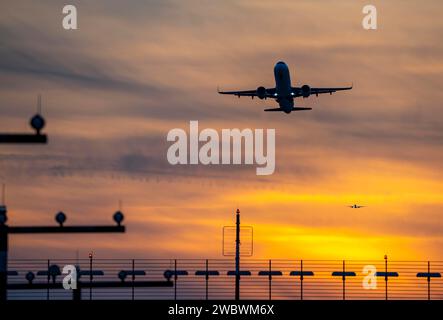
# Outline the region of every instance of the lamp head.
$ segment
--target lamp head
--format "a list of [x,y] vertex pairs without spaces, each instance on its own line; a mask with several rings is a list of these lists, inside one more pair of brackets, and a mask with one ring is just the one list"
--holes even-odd
[[39,134],[41,130],[42,130],[45,125],[45,121],[43,117],[41,115],[37,114],[31,118],[30,123],[31,127],[35,130],[36,130],[38,134]]
[[56,214],[55,219],[60,225],[62,227],[67,218],[65,214],[61,211]]
[[25,277],[28,282],[31,283],[33,283],[31,282],[35,279],[35,275],[34,273],[30,271],[30,272],[27,273]]
[[117,226],[120,226],[122,221],[124,220],[124,216],[122,212],[121,211],[117,211],[113,216],[114,221],[119,225]]
[[121,270],[118,274],[119,279],[123,282],[127,276],[127,273],[123,270]]

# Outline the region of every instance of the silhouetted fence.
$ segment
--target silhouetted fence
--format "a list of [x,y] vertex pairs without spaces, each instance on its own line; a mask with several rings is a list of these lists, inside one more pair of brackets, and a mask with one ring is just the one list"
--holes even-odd
[[[52,260],[10,260],[8,276],[8,299],[125,299],[234,299],[235,270],[233,259],[181,259],[177,260],[171,259],[83,259],[77,260],[56,259]],[[272,260],[242,259],[240,267],[240,299],[247,299],[437,299],[443,299],[443,280],[441,276],[443,269],[443,261],[364,261],[352,260],[346,261],[308,260]],[[63,289],[62,282],[64,275],[60,273],[65,265],[77,265],[81,294],[74,295],[72,291]],[[377,272],[370,275],[363,270],[368,266]],[[368,277],[376,281],[376,289]]]

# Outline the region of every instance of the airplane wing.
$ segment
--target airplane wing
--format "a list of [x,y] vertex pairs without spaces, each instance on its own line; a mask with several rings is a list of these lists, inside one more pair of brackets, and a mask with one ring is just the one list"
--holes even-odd
[[[321,88],[309,88],[309,94],[318,96],[320,94],[328,93],[332,95],[332,93],[339,91],[351,90],[353,87],[353,85],[349,87],[341,87]],[[302,87],[294,87],[292,88],[294,95],[294,97],[299,97],[304,95]]]
[[[218,91],[219,94],[232,95],[240,97],[259,97],[258,91],[259,90],[255,89],[254,90],[234,91]],[[275,98],[274,93],[275,95],[276,89],[274,88],[267,88],[269,89],[264,89],[262,98]]]

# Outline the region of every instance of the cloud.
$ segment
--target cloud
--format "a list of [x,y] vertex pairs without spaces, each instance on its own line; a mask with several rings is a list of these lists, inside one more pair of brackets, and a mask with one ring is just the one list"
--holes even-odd
[[[41,48],[34,48],[25,42],[17,43],[16,39],[25,37],[24,33],[28,30],[13,31],[2,25],[0,28],[0,34],[5,35],[4,45],[0,47],[0,72],[6,75],[10,74],[19,75],[24,78],[35,78],[41,81],[47,81],[58,84],[62,83],[66,86],[73,86],[78,88],[89,89],[93,88],[103,90],[120,91],[129,92],[133,94],[154,95],[162,91],[152,84],[140,82],[130,78],[128,74],[116,73],[112,73],[112,68],[104,61],[88,54],[82,54],[75,50],[71,52],[68,47],[63,50],[55,49],[50,45],[51,42],[46,35],[39,38],[44,42],[39,44]],[[34,30],[33,34],[40,32]]]

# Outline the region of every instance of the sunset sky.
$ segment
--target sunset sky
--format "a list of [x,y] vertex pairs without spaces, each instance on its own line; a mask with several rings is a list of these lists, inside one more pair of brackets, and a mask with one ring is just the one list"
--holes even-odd
[[[54,214],[60,210],[68,214],[67,224],[110,224],[121,199],[127,233],[114,235],[16,236],[10,238],[11,258],[22,258],[85,257],[92,250],[98,258],[221,258],[222,226],[233,224],[237,205],[242,213],[242,223],[254,226],[254,258],[329,259],[382,259],[386,253],[393,259],[443,259],[443,38],[442,1],[421,2],[404,0],[370,1],[378,9],[378,31],[362,29],[363,7],[368,1],[192,1],[169,0],[147,1],[69,1],[78,8],[78,30],[65,31],[61,25],[64,1],[43,1],[19,0],[0,5],[0,123],[2,132],[30,131],[28,120],[36,111],[37,95],[41,92],[49,144],[33,146],[0,145],[0,180],[6,183],[9,225],[54,225]],[[174,128],[189,129],[189,120],[198,120],[200,128],[276,129],[276,170],[272,176],[256,176],[255,166],[171,166],[166,159],[168,131]],[[293,85],[336,86],[355,85],[352,91],[295,100],[298,105],[312,107],[312,111],[291,113],[264,113],[263,108],[276,106],[274,102],[217,95],[217,87],[228,90],[274,87],[273,66],[282,59],[290,68]],[[368,207],[357,210],[346,207],[355,203]]]

